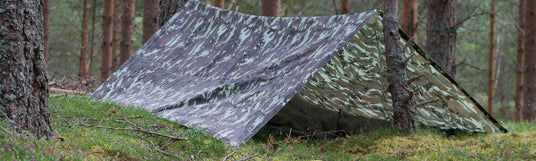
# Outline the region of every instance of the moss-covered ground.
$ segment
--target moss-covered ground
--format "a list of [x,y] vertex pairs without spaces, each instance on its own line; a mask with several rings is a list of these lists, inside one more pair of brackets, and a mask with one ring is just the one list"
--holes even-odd
[[[387,128],[361,134],[335,138],[313,137],[290,137],[264,134],[256,136],[245,145],[240,148],[229,147],[220,141],[196,129],[189,129],[179,124],[155,117],[147,111],[90,100],[79,97],[62,96],[49,99],[53,127],[56,133],[56,137],[49,139],[38,139],[23,131],[18,131],[8,126],[8,120],[3,120],[0,124],[0,160],[182,160],[305,160],[536,160],[536,127],[534,123],[521,123],[509,122],[503,123],[510,133],[482,134],[476,134],[468,133],[449,135],[434,129],[420,129],[418,133],[411,135],[398,135],[396,128]],[[125,129],[139,129],[176,137],[187,137],[188,141],[177,141],[166,137],[149,134],[144,132],[124,130]],[[108,129],[102,127],[116,128]]]

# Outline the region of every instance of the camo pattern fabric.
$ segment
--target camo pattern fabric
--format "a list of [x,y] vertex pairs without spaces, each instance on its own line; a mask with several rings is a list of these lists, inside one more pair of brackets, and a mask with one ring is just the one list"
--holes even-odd
[[[382,119],[392,121],[393,114],[390,93],[385,91],[388,85],[387,79],[388,75],[385,57],[385,47],[383,43],[383,28],[380,14],[370,20],[332,59],[326,66],[321,69],[297,95],[297,96],[320,105],[325,108],[335,111],[340,111],[357,116]],[[477,132],[500,132],[506,130],[494,119],[475,101],[436,65],[424,53],[417,45],[405,45],[406,41],[400,40],[401,46],[408,46],[405,50],[405,57],[412,56],[407,65],[408,77],[423,74],[423,76],[412,84],[415,91],[414,99],[417,103],[421,102],[438,100],[417,108],[417,120],[422,124],[443,129],[456,129]]]
[[201,129],[233,146],[242,145],[256,133],[308,82],[319,69],[323,67],[377,11],[371,11],[359,14],[300,18],[296,17],[276,18],[246,15],[213,7],[197,1],[191,0],[176,14],[102,85],[91,96],[95,98],[141,108],[154,112],[160,117],[181,123],[186,126]]

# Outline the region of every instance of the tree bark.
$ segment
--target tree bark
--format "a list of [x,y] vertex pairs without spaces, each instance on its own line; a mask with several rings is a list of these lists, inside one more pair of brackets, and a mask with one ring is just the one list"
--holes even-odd
[[525,29],[524,30],[525,22],[525,10],[526,0],[520,0],[519,2],[518,21],[519,28],[518,32],[517,53],[517,66],[516,77],[515,94],[514,98],[515,104],[515,114],[514,119],[517,121],[522,121],[522,117],[523,95],[523,74],[524,60],[523,60],[525,41],[525,33],[524,35]]
[[122,23],[121,27],[122,33],[122,37],[120,51],[120,61],[119,65],[123,64],[132,54],[133,46],[133,42],[132,38],[134,29],[134,22],[135,4],[135,0],[124,0],[125,4],[123,6]]
[[526,42],[524,56],[524,63],[523,84],[524,88],[523,93],[523,119],[530,121],[535,121],[536,107],[536,20],[536,5],[536,1],[529,0],[526,1],[525,16]]
[[399,43],[400,37],[398,30],[398,22],[397,18],[398,8],[398,0],[385,0],[384,20],[383,18],[384,29],[385,51],[387,64],[389,71],[389,83],[388,89],[391,95],[393,105],[394,123],[398,126],[400,131],[405,132],[415,132],[417,127],[415,116],[414,99],[413,101],[412,94],[407,89],[411,88],[406,72],[406,65],[403,56],[403,50]]
[[427,19],[427,39],[425,43],[425,48],[427,52],[438,65],[447,73],[454,78],[456,72],[454,67],[455,63],[456,55],[456,38],[457,34],[456,27],[456,0],[428,0],[427,3],[428,12]]
[[113,16],[114,4],[114,0],[107,0],[103,1],[103,10],[104,10],[102,26],[103,28],[103,39],[102,48],[101,69],[101,81],[105,81],[111,74],[112,56],[112,50],[113,28]]
[[417,42],[417,26],[418,14],[417,9],[418,5],[417,4],[417,0],[404,0],[403,6],[402,27],[404,31],[408,36],[412,37],[414,42]]
[[115,0],[114,3],[113,25],[113,29],[112,48],[112,59],[111,72],[115,71],[118,67],[119,59],[119,44],[121,33],[120,27],[121,22],[120,20],[121,12],[120,12],[122,8],[121,7],[122,1],[125,1],[123,0]]
[[495,68],[495,0],[491,0],[490,21],[489,44],[489,58],[488,79],[488,112],[492,115],[494,115],[494,100],[495,92],[494,88]]
[[49,0],[43,0],[43,21],[44,39],[44,55],[45,61],[47,60],[48,56],[49,44],[48,39],[49,41],[49,26],[50,16],[49,12],[50,10],[49,3],[50,5]]
[[262,8],[261,15],[264,16],[275,17],[279,17],[280,11],[280,6],[281,8],[280,2],[282,1],[278,0],[262,0],[261,2]]
[[40,137],[50,137],[54,135],[52,128],[48,103],[48,90],[46,66],[44,55],[43,5],[41,1],[2,0],[0,3],[0,9],[2,13],[0,17],[0,54],[0,82],[0,117],[7,119],[11,126],[28,130]]
[[160,15],[160,27],[164,25],[178,10],[180,8],[188,1],[186,0],[161,0],[160,3],[160,10],[161,8]]
[[341,5],[342,9],[341,14],[347,14],[351,11],[350,10],[349,0],[341,0]]
[[89,30],[88,32],[89,12],[89,0],[83,0],[83,13],[82,26],[82,30],[81,39],[82,39],[81,43],[80,64],[80,78],[81,80],[85,80],[89,79],[89,75],[88,70],[89,66],[88,65],[88,52],[87,54],[88,48],[87,50],[88,44],[88,36]]
[[224,9],[225,9],[225,0],[214,0],[214,6]]
[[160,9],[159,4],[159,0],[145,0],[144,3],[143,25],[143,30],[142,43],[145,43],[148,39],[152,37],[153,34],[158,31],[159,27],[159,15]]

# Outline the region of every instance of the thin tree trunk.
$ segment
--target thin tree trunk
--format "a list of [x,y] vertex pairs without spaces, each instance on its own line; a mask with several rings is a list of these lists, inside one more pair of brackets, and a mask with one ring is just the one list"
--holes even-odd
[[90,38],[90,48],[88,66],[88,72],[90,76],[91,77],[93,65],[93,57],[95,53],[94,52],[94,46],[95,42],[94,41],[95,33],[95,29],[96,13],[96,9],[97,1],[95,0],[93,0],[93,4],[92,19],[92,26]]
[[104,11],[102,24],[103,30],[103,39],[102,48],[101,69],[101,81],[103,81],[107,79],[111,74],[112,56],[112,50],[113,28],[113,16],[114,4],[114,0],[106,0],[104,1],[103,2],[103,9]]
[[447,73],[454,78],[456,72],[454,67],[455,63],[456,55],[456,38],[457,34],[456,29],[456,0],[428,0],[427,3],[428,7],[427,32],[427,39],[425,44],[425,48],[435,62]]
[[119,24],[121,23],[120,18],[122,1],[125,1],[123,0],[115,0],[114,5],[113,24],[113,29],[112,48],[112,60],[111,71],[113,74],[113,71],[117,70],[119,61],[119,43],[121,31],[120,28],[121,25]]
[[88,44],[88,31],[89,11],[89,0],[83,0],[83,11],[82,28],[82,32],[81,37],[82,41],[81,44],[80,63],[80,78],[81,80],[85,80],[89,79],[88,66],[88,52],[87,54],[88,48],[87,50]]
[[48,43],[49,37],[49,23],[50,19],[49,8],[49,0],[43,0],[43,16],[44,20],[43,21],[44,39],[44,54],[45,62],[48,58],[49,42]]
[[43,7],[42,1],[2,0],[0,3],[0,10],[3,12],[0,15],[0,32],[2,36],[0,43],[0,84],[0,117],[6,119],[10,125],[14,127],[28,130],[39,137],[50,137],[54,135],[54,131],[52,129],[48,101],[48,85],[46,71],[46,65],[44,57],[44,48]]
[[122,33],[122,39],[120,45],[120,61],[119,65],[123,64],[132,54],[133,46],[133,42],[132,38],[134,29],[134,22],[135,4],[135,0],[124,0],[125,4],[123,6],[122,23],[121,27]]
[[279,17],[280,11],[280,0],[262,0],[261,2],[262,8],[261,15],[264,16],[275,17]]
[[225,9],[225,0],[214,0],[214,6],[224,9]]
[[160,15],[160,26],[163,26],[178,10],[180,8],[188,1],[186,0],[161,0],[160,3],[160,10],[161,8]]
[[524,88],[523,93],[523,119],[530,121],[535,121],[536,107],[536,45],[536,20],[536,5],[536,1],[532,0],[528,0],[527,3],[525,11],[526,42],[524,56],[524,63],[523,84]]
[[403,6],[402,27],[404,31],[408,34],[408,36],[412,37],[414,42],[417,42],[417,26],[418,14],[417,9],[418,5],[417,4],[417,0],[404,0]]
[[392,98],[394,119],[400,131],[407,132],[415,132],[417,127],[415,116],[414,101],[410,92],[405,88],[411,88],[409,85],[410,83],[407,77],[406,70],[406,65],[403,56],[403,50],[399,43],[400,37],[398,30],[398,22],[397,18],[398,8],[398,0],[386,0],[385,3],[384,17],[383,21],[384,27],[385,53],[390,76],[389,81],[390,83],[388,88]]
[[524,30],[525,23],[525,10],[526,0],[520,0],[519,3],[518,24],[519,26],[518,36],[517,49],[517,64],[516,77],[515,94],[514,98],[515,102],[515,114],[514,119],[517,121],[523,121],[522,117],[523,95],[522,93],[523,89],[523,76],[524,60],[523,60],[525,41],[525,33],[524,35],[525,29]]
[[349,0],[341,0],[341,7],[342,9],[341,14],[347,14],[351,11],[350,10]]
[[142,43],[145,43],[148,39],[152,37],[153,34],[158,31],[159,27],[159,15],[160,9],[159,4],[159,0],[145,0],[144,3],[143,25],[143,30]]
[[489,58],[488,79],[488,112],[492,115],[494,115],[494,100],[495,92],[494,88],[495,68],[495,0],[491,0],[490,22],[489,43]]

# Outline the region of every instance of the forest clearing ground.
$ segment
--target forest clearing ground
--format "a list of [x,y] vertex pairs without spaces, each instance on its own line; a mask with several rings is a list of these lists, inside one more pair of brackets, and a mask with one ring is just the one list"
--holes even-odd
[[[536,127],[534,123],[521,123],[510,122],[503,123],[510,133],[482,134],[475,134],[469,133],[449,135],[435,129],[421,128],[416,134],[408,136],[398,136],[396,128],[386,128],[366,133],[330,139],[326,139],[322,137],[292,137],[272,135],[257,135],[240,148],[230,147],[200,130],[188,128],[176,123],[159,118],[147,111],[90,100],[86,98],[64,95],[60,95],[49,100],[53,127],[57,135],[55,140],[39,140],[25,132],[17,133],[8,126],[7,120],[2,120],[0,134],[0,159],[7,160],[51,160],[59,159],[66,160],[224,160],[238,160],[242,159],[261,160],[361,160],[397,160],[401,159],[416,160],[527,160],[536,159]],[[164,137],[137,131],[116,130],[86,126],[95,125],[106,127],[129,129],[140,129],[171,136],[188,138],[187,141],[179,141]]]

